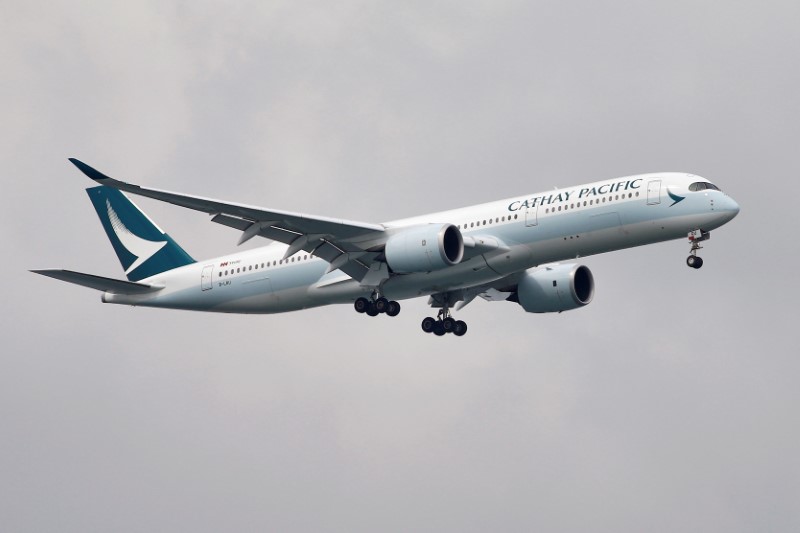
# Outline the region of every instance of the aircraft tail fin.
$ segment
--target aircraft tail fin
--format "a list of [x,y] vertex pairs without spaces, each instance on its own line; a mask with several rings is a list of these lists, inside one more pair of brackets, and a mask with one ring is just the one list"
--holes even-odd
[[99,186],[86,189],[88,194],[129,281],[136,282],[156,274],[197,262],[160,228],[126,196],[118,190],[107,186]]

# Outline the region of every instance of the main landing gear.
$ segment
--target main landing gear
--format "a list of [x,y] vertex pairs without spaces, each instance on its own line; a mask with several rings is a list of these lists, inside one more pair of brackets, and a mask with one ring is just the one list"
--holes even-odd
[[690,254],[686,260],[687,265],[692,268],[698,269],[703,266],[703,259],[697,255],[697,251],[702,248],[699,244],[699,242],[710,239],[710,232],[700,230],[689,232],[688,237],[691,245]]
[[443,307],[439,312],[437,318],[427,317],[422,321],[421,326],[426,333],[433,333],[438,336],[442,336],[448,333],[452,333],[459,337],[464,335],[467,331],[467,324],[463,321],[454,319],[450,314],[448,307]]
[[395,301],[391,301],[379,295],[375,294],[372,298],[368,299],[364,297],[360,297],[355,300],[354,307],[358,313],[364,313],[372,317],[376,316],[383,313],[391,317],[397,316],[399,313],[401,308],[399,303]]

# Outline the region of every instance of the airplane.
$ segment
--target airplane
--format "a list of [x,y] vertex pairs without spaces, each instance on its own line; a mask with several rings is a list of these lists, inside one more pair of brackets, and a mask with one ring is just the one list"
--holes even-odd
[[[708,180],[694,174],[667,172],[634,175],[533,194],[379,224],[343,220],[234,203],[148,188],[111,178],[77,159],[68,159],[97,185],[86,190],[126,274],[127,281],[62,269],[31,270],[32,272],[101,291],[103,303],[226,313],[278,313],[334,304],[349,304],[362,314],[396,316],[400,311],[399,300],[428,296],[430,306],[439,311],[436,318],[426,316],[420,325],[425,333],[464,335],[468,325],[452,315],[479,296],[486,300],[514,302],[530,313],[560,312],[584,307],[593,300],[595,285],[590,269],[579,262],[582,257],[687,237],[691,248],[685,264],[698,270],[704,263],[697,253],[712,231],[732,220],[739,213],[739,204]],[[239,245],[259,236],[272,241],[269,245],[197,262],[123,193],[130,193],[209,213],[212,221],[240,231]]]

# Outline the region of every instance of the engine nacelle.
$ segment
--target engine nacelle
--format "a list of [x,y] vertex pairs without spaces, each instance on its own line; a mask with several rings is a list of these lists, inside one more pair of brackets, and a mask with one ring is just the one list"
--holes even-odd
[[594,292],[594,282],[592,273],[586,266],[573,264],[555,265],[529,270],[518,284],[517,296],[519,304],[528,312],[538,313],[559,312],[585,306],[591,302]]
[[462,260],[464,253],[464,247],[462,234],[457,227],[451,224],[429,224],[404,229],[389,238],[385,246],[386,261],[392,270],[399,273],[429,272],[457,264]]

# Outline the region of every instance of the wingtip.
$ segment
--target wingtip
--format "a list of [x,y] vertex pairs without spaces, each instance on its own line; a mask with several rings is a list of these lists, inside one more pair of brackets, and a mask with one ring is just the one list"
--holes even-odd
[[69,161],[74,165],[83,173],[90,178],[95,181],[101,182],[101,181],[109,179],[109,177],[90,166],[75,158],[68,158]]

